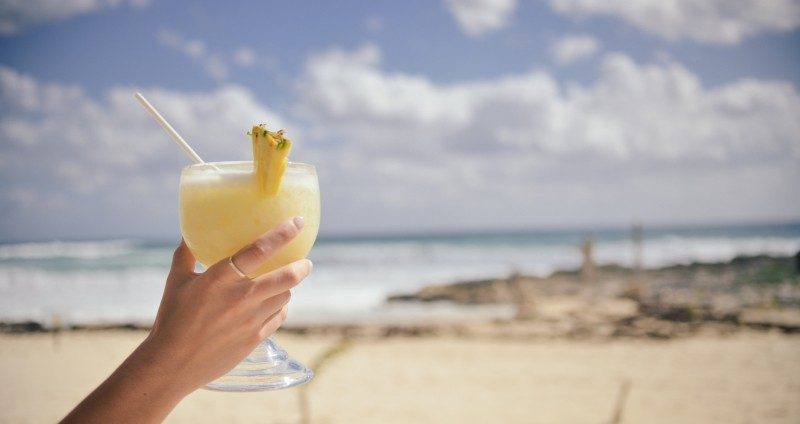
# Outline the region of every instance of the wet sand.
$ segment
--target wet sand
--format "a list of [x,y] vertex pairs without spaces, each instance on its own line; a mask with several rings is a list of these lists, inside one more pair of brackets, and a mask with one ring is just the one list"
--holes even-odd
[[[622,423],[672,423],[681,422],[730,423],[795,423],[800,421],[800,336],[746,331],[729,336],[703,335],[667,340],[629,339],[605,340],[492,340],[484,338],[420,337],[365,338],[352,340],[348,348],[325,363],[316,379],[306,387],[308,406],[305,413],[312,423],[504,422],[523,423],[610,423],[618,408]],[[0,335],[0,423],[56,422],[119,364],[145,336],[145,331],[68,331],[55,337],[46,333]],[[200,390],[187,397],[166,420],[171,423],[301,423],[300,390],[293,389],[276,392],[233,394]],[[340,342],[335,336],[302,336],[283,334],[278,339],[296,358],[309,362]],[[619,396],[624,386],[628,388],[626,396]]]

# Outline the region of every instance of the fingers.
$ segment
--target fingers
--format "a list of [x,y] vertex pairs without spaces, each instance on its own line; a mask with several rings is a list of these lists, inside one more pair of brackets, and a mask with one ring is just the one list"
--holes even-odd
[[[303,217],[294,217],[283,222],[267,232],[250,244],[239,250],[231,259],[237,268],[245,274],[249,275],[258,269],[269,257],[299,234],[304,224]],[[212,281],[223,282],[229,282],[242,279],[230,265],[227,257],[212,266],[206,273]]]
[[174,252],[170,273],[174,275],[189,275],[194,273],[195,262],[195,258],[183,239],[182,239],[179,245]]
[[269,231],[249,245],[237,252],[232,258],[235,265],[243,272],[248,275],[258,269],[269,257],[299,234],[304,224],[303,217],[295,217],[280,224]]
[[259,304],[258,314],[261,318],[262,323],[269,319],[283,308],[287,306],[291,298],[291,293],[287,291],[263,301]]
[[263,275],[253,280],[254,283],[253,294],[257,299],[268,299],[288,291],[309,275],[313,267],[311,261],[307,259],[303,259],[287,265],[269,273]]
[[310,273],[312,266],[310,260],[304,259],[287,265],[253,280],[254,285],[252,291],[253,297],[259,302],[256,316],[261,317],[261,321],[257,321],[261,326],[259,337],[264,338],[276,331],[286,318],[287,306],[291,298],[290,290],[306,277]]
[[282,324],[285,320],[287,316],[288,310],[288,306],[283,306],[280,310],[275,313],[265,320],[259,332],[260,339],[264,339],[272,335]]

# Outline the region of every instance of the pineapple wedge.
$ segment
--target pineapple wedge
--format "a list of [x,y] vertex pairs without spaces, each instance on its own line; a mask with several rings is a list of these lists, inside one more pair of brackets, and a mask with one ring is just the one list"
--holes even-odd
[[285,170],[288,163],[288,155],[291,150],[292,143],[290,139],[286,138],[282,130],[276,132],[268,131],[264,124],[253,126],[250,133],[252,140],[254,168],[257,182],[261,195],[265,197],[273,197],[278,195]]

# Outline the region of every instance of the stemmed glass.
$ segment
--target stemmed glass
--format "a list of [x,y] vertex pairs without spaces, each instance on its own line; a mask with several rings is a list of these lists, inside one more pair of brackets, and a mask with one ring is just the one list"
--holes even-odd
[[[286,169],[279,194],[274,197],[265,197],[259,194],[251,161],[206,163],[187,166],[182,170],[180,184],[180,213],[181,231],[185,241],[199,262],[207,267],[230,256],[268,230],[284,220],[294,216],[303,216],[305,224],[299,235],[276,253],[250,277],[257,276],[306,257],[316,238],[319,226],[320,208],[319,188],[315,169],[312,165],[290,162]],[[312,371],[291,357],[271,337],[261,343],[251,354],[225,375],[207,385],[207,389],[223,391],[255,391],[283,389],[307,382],[314,376]]]

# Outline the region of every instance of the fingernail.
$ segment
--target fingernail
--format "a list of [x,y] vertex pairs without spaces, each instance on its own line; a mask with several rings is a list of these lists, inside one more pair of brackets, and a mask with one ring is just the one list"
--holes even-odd
[[293,218],[293,222],[297,229],[302,229],[304,225],[304,218],[300,216],[297,216]]
[[308,261],[309,271],[313,270],[313,262],[311,260],[305,259]]

